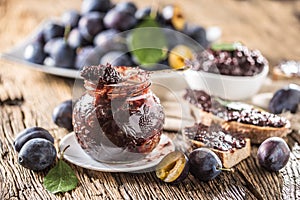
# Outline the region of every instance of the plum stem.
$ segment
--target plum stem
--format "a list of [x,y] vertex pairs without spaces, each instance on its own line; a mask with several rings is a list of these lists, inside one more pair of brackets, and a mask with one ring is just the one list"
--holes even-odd
[[64,32],[64,36],[63,37],[65,42],[67,42],[68,37],[71,30],[71,25],[69,24],[67,25],[66,26]]
[[232,172],[232,174],[235,170],[232,168],[227,169],[229,168],[224,168],[220,167],[216,169],[218,169],[218,170]]
[[64,156],[65,151],[71,146],[69,145],[68,145],[65,147],[64,148],[60,153],[60,158],[61,160]]
[[159,0],[153,0],[152,3],[150,14],[150,17],[154,19],[155,19],[157,15],[159,3]]

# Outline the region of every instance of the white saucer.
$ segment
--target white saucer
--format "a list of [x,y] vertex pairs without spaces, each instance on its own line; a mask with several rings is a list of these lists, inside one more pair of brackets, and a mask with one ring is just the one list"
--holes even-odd
[[273,93],[259,93],[261,94],[254,95],[251,100],[253,105],[258,106],[266,110],[268,110],[269,103],[272,97],[273,97]]
[[68,134],[61,140],[60,145],[61,152],[66,146],[71,145],[67,149],[64,154],[64,158],[68,161],[78,166],[88,169],[100,171],[105,172],[131,172],[146,171],[146,170],[156,166],[165,155],[175,150],[175,146],[170,138],[163,134],[161,135],[161,139],[157,147],[148,155],[143,159],[136,162],[129,163],[123,164],[114,164],[102,163],[97,161],[93,159],[82,150],[76,139],[74,132]]

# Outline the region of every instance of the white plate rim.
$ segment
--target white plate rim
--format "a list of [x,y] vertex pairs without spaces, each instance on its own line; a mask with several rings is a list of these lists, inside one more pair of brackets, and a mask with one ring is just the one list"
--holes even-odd
[[[163,134],[161,135],[161,139],[158,145],[145,159],[131,163],[121,164],[114,164],[102,163],[97,161],[93,159],[83,151],[76,139],[74,131],[64,136],[60,142],[59,148],[61,152],[66,146],[70,145],[70,147],[65,150],[64,155],[64,159],[75,165],[88,169],[104,172],[142,172],[145,170],[150,169],[156,166],[166,154],[175,151],[175,147],[171,139],[167,135]],[[163,152],[158,152],[159,146],[166,146]],[[149,162],[146,160],[151,160],[151,156],[156,156],[156,154],[159,154],[159,157]],[[81,162],[84,160],[86,162]],[[170,143],[167,145],[165,144]]]
[[65,77],[70,78],[81,78],[79,72],[79,70],[73,69],[64,68],[39,64],[37,64],[27,61],[23,58],[23,54],[26,46],[33,40],[34,36],[40,32],[46,23],[56,22],[59,20],[54,18],[52,19],[45,20],[38,25],[36,29],[31,32],[24,40],[18,43],[10,49],[8,51],[0,53],[0,58],[19,63],[23,64],[27,67],[33,69],[49,74]]

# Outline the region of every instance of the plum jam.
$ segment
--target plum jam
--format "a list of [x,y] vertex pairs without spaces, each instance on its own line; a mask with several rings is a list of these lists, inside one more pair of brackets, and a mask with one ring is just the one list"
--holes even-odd
[[202,90],[195,90],[187,89],[184,95],[184,99],[185,99],[192,104],[206,112],[212,113],[214,115],[227,121],[236,121],[241,123],[254,125],[264,127],[264,126],[275,127],[279,128],[285,126],[289,122],[285,118],[268,112],[257,109],[250,105],[239,102],[230,102],[220,98],[213,96],[209,95],[209,94]]
[[187,61],[187,65],[191,66],[192,69],[198,71],[203,71],[211,73],[226,75],[233,76],[254,76],[262,72],[264,68],[268,63],[265,57],[261,53],[260,51],[256,50],[251,50],[244,45],[238,44],[233,49],[227,50],[225,49],[221,50],[221,49],[217,50],[212,48],[207,49],[207,51],[203,51],[199,53],[195,54],[194,58],[189,61]]
[[300,76],[300,62],[295,61],[291,60],[292,61],[286,61],[279,64],[278,67],[281,71],[283,73],[289,76]]
[[149,74],[145,71],[138,68],[119,66],[121,67],[113,67],[108,64],[104,65],[86,67],[81,71],[81,75],[84,79],[85,92],[74,105],[73,114],[73,120],[74,130],[77,140],[84,151],[94,159],[101,162],[114,163],[123,163],[132,162],[143,158],[153,150],[159,142],[163,127],[165,116],[159,100],[150,89],[151,84]]
[[209,126],[199,123],[194,124],[194,126],[188,127],[187,126],[184,130],[185,135],[190,139],[195,140],[201,142],[207,147],[216,149],[222,151],[233,151],[233,149],[240,149],[244,147],[245,147],[246,143],[245,139],[241,137],[238,137],[238,134],[233,134],[229,133],[225,130],[219,125],[214,123]]

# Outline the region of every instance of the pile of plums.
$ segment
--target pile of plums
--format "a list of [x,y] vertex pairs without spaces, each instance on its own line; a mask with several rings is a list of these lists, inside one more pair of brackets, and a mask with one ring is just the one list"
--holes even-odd
[[[140,64],[128,50],[128,46],[126,40],[127,34],[120,34],[125,31],[129,32],[140,24],[144,20],[154,13],[151,7],[147,7],[139,9],[133,2],[122,2],[115,4],[109,0],[83,0],[81,6],[81,11],[73,10],[69,10],[63,13],[60,21],[50,21],[43,26],[41,30],[37,33],[26,47],[24,51],[24,59],[33,63],[72,69],[82,69],[83,66],[87,66],[103,64],[109,62],[114,65],[135,66]],[[208,46],[208,42],[206,38],[206,31],[203,27],[185,22],[180,7],[173,5],[167,5],[160,11],[155,12],[154,18],[161,28],[177,31],[187,36],[204,48]],[[160,62],[168,66],[170,61],[166,58]],[[174,45],[171,41],[167,51],[171,51]],[[176,42],[176,38],[165,37]],[[176,66],[177,64],[175,60],[172,65]]]

